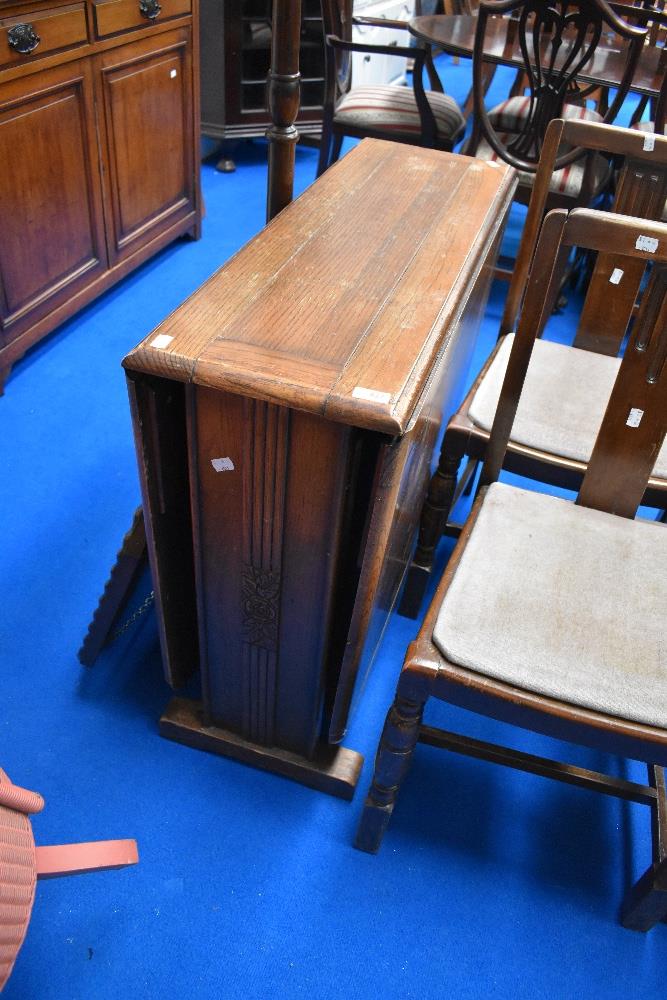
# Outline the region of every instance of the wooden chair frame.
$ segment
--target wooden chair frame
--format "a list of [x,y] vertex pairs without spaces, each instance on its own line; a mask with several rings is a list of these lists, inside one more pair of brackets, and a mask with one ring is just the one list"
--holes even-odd
[[[515,329],[549,195],[549,184],[561,143],[566,142],[585,151],[614,156],[619,168],[613,212],[643,218],[660,219],[667,196],[667,137],[656,136],[647,144],[642,132],[596,123],[558,119],[549,124],[500,328],[500,338]],[[436,547],[442,534],[458,534],[460,526],[448,523],[449,514],[463,488],[467,486],[485,452],[491,433],[475,425],[468,415],[473,398],[500,348],[498,344],[455,414],[449,420],[443,438],[438,466],[431,480],[423,508],[417,545],[405,588],[400,612],[414,618],[418,613],[433,565]],[[624,264],[623,284],[617,288],[614,311],[604,309],[609,302],[609,275],[619,263],[618,254],[602,251],[598,255],[573,346],[614,356],[618,354],[639,289],[643,267],[632,261]],[[509,441],[504,466],[508,471],[564,489],[578,490],[586,470],[586,464]],[[649,507],[667,507],[667,482],[650,478],[644,500]],[[549,292],[551,298],[541,316],[540,336],[552,310],[569,250],[567,246],[556,263],[556,277]],[[464,455],[471,459],[459,484],[458,471]],[[596,319],[602,309],[606,315],[604,330]]]
[[[575,3],[540,4],[534,0],[482,0],[478,12],[473,58],[474,117],[472,136],[466,150],[474,156],[482,137],[503,161],[524,172],[536,174],[549,121],[560,116],[569,92],[576,82],[577,74],[591,57],[604,25],[611,27],[620,37],[628,40],[628,59],[617,91],[603,118],[604,123],[611,123],[618,113],[627,94],[647,33],[646,29],[634,26],[622,20],[604,0],[579,0]],[[520,131],[505,143],[490,120],[485,101],[484,43],[487,23],[493,15],[515,14],[509,21],[508,42],[513,45],[518,34],[524,61],[524,73],[530,92],[529,112]],[[580,149],[574,148],[556,156],[555,169],[560,169],[573,163],[584,155]],[[567,59],[559,67],[557,59],[566,31],[576,26],[576,39],[569,48]]]
[[[580,245],[599,250],[612,243],[628,258],[646,260],[649,254],[636,248],[637,237],[647,235],[659,240],[657,259],[663,267],[651,278],[651,286],[632,334],[578,498],[576,503],[632,518],[644,493],[649,471],[667,429],[667,226],[578,209],[569,214],[554,211],[546,219],[536,257],[541,264],[528,294],[512,360],[486,452],[481,489],[415,642],[410,645],[398,684],[396,698],[388,714],[378,750],[374,776],[357,834],[356,847],[371,852],[377,852],[417,741],[651,806],[653,821],[653,860],[646,872],[630,890],[622,910],[623,926],[645,931],[667,915],[667,804],[664,768],[667,764],[667,730],[604,714],[499,681],[446,660],[433,644],[432,635],[439,610],[473,531],[488,485],[499,475],[549,283],[554,280],[554,268],[542,265],[548,247]],[[642,784],[486,743],[422,725],[424,705],[431,696],[472,711],[534,732],[647,763],[649,769],[648,784]],[[627,403],[641,403],[647,423],[638,444],[628,440]]]
[[[342,141],[345,135],[358,138],[373,137],[451,151],[454,143],[462,134],[463,129],[449,141],[439,140],[434,114],[428,102],[423,83],[423,72],[426,67],[431,90],[443,94],[443,87],[434,66],[430,48],[369,44],[352,42],[349,34],[353,24],[409,30],[408,22],[351,15],[351,0],[321,0],[325,25],[336,25],[336,31],[327,30],[325,37],[325,92],[322,135],[317,172],[318,177],[339,157]],[[336,106],[341,97],[349,91],[351,86],[351,54],[355,52],[393,56],[414,59],[413,90],[421,124],[420,138],[391,133],[386,128],[369,126],[362,128],[347,125],[343,128],[334,121]]]

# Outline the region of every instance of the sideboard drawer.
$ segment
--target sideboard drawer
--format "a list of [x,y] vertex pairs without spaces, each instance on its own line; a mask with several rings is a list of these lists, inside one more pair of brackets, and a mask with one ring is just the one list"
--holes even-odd
[[154,22],[160,22],[181,15],[189,14],[191,10],[191,0],[97,0],[94,6],[96,30],[99,37],[104,37],[140,27],[144,27]]
[[85,4],[78,4],[52,9],[42,9],[22,18],[16,16],[0,19],[0,66],[15,63],[26,62],[53,52],[85,43],[88,39]]

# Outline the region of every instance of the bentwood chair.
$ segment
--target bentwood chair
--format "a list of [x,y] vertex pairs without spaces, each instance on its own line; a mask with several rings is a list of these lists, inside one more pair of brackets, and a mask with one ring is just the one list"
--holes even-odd
[[[572,0],[567,2],[537,4],[532,0],[482,0],[478,9],[473,58],[473,82],[474,112],[472,134],[464,149],[466,153],[487,160],[502,160],[519,170],[518,200],[525,203],[529,200],[549,122],[556,118],[613,122],[625,99],[647,34],[647,29],[624,22],[604,0]],[[609,178],[608,163],[601,157],[583,158],[579,150],[564,143],[558,151],[550,184],[548,208],[587,205],[605,186]],[[603,116],[579,103],[577,75],[592,57],[603,31],[610,28],[627,44],[627,56],[623,74],[614,97]],[[486,106],[488,75],[484,52],[487,30],[493,26],[492,17],[508,14],[508,46],[519,45],[524,64],[519,76],[528,93],[516,93],[490,110]]]
[[[549,124],[501,323],[498,343],[457,411],[449,420],[443,437],[438,466],[431,480],[421,516],[417,546],[408,575],[400,612],[415,618],[422,601],[441,534],[458,532],[448,521],[451,508],[470,481],[486,449],[506,369],[521,301],[528,286],[528,275],[546,207],[559,149],[567,145],[592,155],[612,156],[618,168],[613,212],[661,220],[667,192],[667,138],[654,136],[649,143],[636,131],[582,121],[556,119]],[[614,252],[606,249],[597,255],[572,347],[537,339],[525,387],[505,457],[506,470],[559,487],[576,490],[581,484],[604,410],[604,401],[619,364],[617,355],[634,311],[644,267],[640,261],[621,261]],[[667,507],[667,453],[657,459],[644,502],[661,509]],[[557,264],[550,293],[555,300],[569,250],[565,247]],[[548,320],[553,302],[547,303],[541,317],[542,327]],[[586,395],[577,391],[583,380],[590,381]],[[457,472],[464,456],[469,459],[460,478]]]
[[[667,808],[664,768],[667,764],[667,649],[664,642],[667,601],[667,525],[634,518],[667,429],[667,225],[583,209],[551,212],[544,223],[503,390],[486,453],[481,489],[416,640],[409,648],[379,746],[374,775],[357,834],[356,847],[377,852],[417,742],[423,742],[651,806],[654,813],[655,852],[651,865],[628,894],[621,917],[624,926],[645,931],[667,915]],[[611,379],[607,408],[576,503],[497,482],[553,273],[560,248],[576,246],[599,251],[613,245],[628,266],[653,264],[648,285],[617,376]],[[650,781],[644,785],[446,732],[421,724],[424,705],[433,697],[524,729],[648,764]],[[592,382],[583,378],[578,392],[589,392]]]
[[[408,29],[408,23],[384,19],[352,16],[352,0],[322,0],[322,11],[325,34],[325,94],[320,152],[317,172],[318,176],[338,158],[344,136],[381,138],[450,151],[464,132],[465,120],[455,100],[444,93],[428,49],[389,45],[383,46],[351,42],[352,24]],[[353,87],[351,75],[351,54],[355,52],[415,59],[411,86],[375,85]],[[425,90],[423,83],[423,69],[427,70],[431,90]]]

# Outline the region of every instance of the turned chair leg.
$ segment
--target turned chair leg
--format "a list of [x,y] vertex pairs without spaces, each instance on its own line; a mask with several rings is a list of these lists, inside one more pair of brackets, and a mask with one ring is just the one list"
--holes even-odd
[[459,446],[452,447],[443,443],[438,467],[430,482],[428,491],[421,513],[417,546],[408,573],[399,613],[407,617],[414,618],[418,615],[434,562],[436,548],[447,522],[457,484],[457,476],[463,453]]
[[376,757],[373,780],[365,802],[355,841],[355,848],[374,854],[379,850],[382,838],[391,816],[400,786],[408,770],[419,735],[424,703],[411,701],[398,694],[388,713]]

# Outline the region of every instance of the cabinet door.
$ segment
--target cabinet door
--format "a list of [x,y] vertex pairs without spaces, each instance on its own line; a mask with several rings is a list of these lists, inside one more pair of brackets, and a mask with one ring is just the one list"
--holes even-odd
[[193,95],[191,33],[189,28],[161,34],[149,39],[113,50],[100,58],[101,81],[105,131],[106,196],[110,207],[109,255],[113,263],[126,257],[194,211]]
[[107,267],[102,210],[100,173],[95,130],[92,79],[88,64],[82,61],[0,85],[0,280],[0,337],[6,344],[82,288]]

